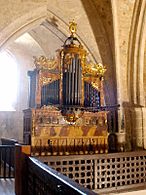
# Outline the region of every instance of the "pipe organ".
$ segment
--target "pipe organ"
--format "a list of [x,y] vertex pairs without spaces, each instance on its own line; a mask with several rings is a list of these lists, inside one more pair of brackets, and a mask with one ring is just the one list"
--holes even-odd
[[[63,105],[80,105],[81,103],[81,94],[82,72],[81,63],[79,57],[79,55],[75,54],[71,54],[71,56],[65,56],[63,62],[64,60],[63,69],[63,95],[62,93],[63,101]],[[65,58],[70,58],[69,64],[66,63],[67,59]]]
[[59,102],[59,82],[60,80],[59,79],[49,84],[42,86],[41,93],[41,106],[46,105],[54,105],[59,104],[60,100]]
[[27,144],[31,144],[33,154],[46,155],[58,155],[81,154],[106,153],[108,150],[108,135],[107,116],[108,112],[100,110],[101,106],[104,106],[103,76],[106,69],[101,63],[97,64],[87,63],[86,57],[87,53],[80,42],[75,35],[76,31],[76,26],[75,22],[72,22],[69,27],[71,34],[64,43],[63,49],[58,50],[57,57],[53,59],[48,59],[43,56],[34,59],[35,67],[34,71],[28,71],[28,75],[30,79],[30,85],[29,108],[23,111],[24,113],[24,142]]

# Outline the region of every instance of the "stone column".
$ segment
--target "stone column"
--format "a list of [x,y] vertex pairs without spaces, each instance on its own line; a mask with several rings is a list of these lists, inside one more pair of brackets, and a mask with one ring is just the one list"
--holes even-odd
[[123,111],[123,109],[119,109],[121,110],[118,110],[118,132],[116,133],[117,139],[117,149],[120,153],[121,152],[125,151],[125,145],[126,141],[125,136],[125,117]]
[[143,114],[143,122],[142,120],[143,124],[143,148],[146,149],[146,108],[144,108],[146,107],[142,108]]
[[126,138],[125,140],[126,135],[125,137],[125,132],[118,132],[117,134],[116,132],[117,138],[117,148],[119,152],[124,152],[125,150],[125,146]]
[[141,107],[139,108],[133,108],[131,111],[132,116],[131,116],[132,118],[131,119],[132,135],[132,147],[134,150],[139,148],[143,148],[143,111]]
[[126,139],[125,143],[126,141],[125,147],[125,151],[131,151],[132,147],[132,129],[131,125],[132,117],[131,107],[127,105],[127,108],[125,105],[124,110],[125,124],[125,141]]

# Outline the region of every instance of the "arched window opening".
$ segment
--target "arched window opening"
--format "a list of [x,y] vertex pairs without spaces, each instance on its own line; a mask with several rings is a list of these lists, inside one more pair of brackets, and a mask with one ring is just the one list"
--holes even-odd
[[7,52],[5,51],[0,53],[0,111],[15,111],[15,105],[17,97],[17,83],[18,76],[17,65],[13,56]]

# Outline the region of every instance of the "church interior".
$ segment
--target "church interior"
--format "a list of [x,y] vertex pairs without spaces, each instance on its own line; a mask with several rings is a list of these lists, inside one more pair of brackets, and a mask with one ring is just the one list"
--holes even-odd
[[[127,189],[131,184],[131,190],[134,186],[146,188],[146,75],[146,0],[56,0],[52,1],[48,0],[0,0],[0,92],[0,138],[16,140],[23,145],[31,147],[30,155],[77,182],[94,193],[102,194],[118,190]],[[16,195],[21,194],[16,186]],[[31,189],[27,194],[32,194]]]

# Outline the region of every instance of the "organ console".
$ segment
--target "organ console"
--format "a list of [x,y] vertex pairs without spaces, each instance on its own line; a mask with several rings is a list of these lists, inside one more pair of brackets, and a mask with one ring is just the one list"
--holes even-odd
[[76,24],[73,20],[69,27],[71,34],[64,43],[63,48],[57,51],[57,58],[49,59],[43,56],[34,59],[34,63],[36,68],[32,71],[28,71],[28,75],[30,79],[30,85],[29,108],[23,111],[24,113],[24,142],[27,144],[31,144],[32,148],[32,153],[35,155],[59,155],[101,153],[108,153],[108,137],[107,112],[100,109],[104,104],[103,77],[106,69],[101,63],[97,64],[87,63],[86,57],[87,53],[78,39],[75,35],[76,31]]

